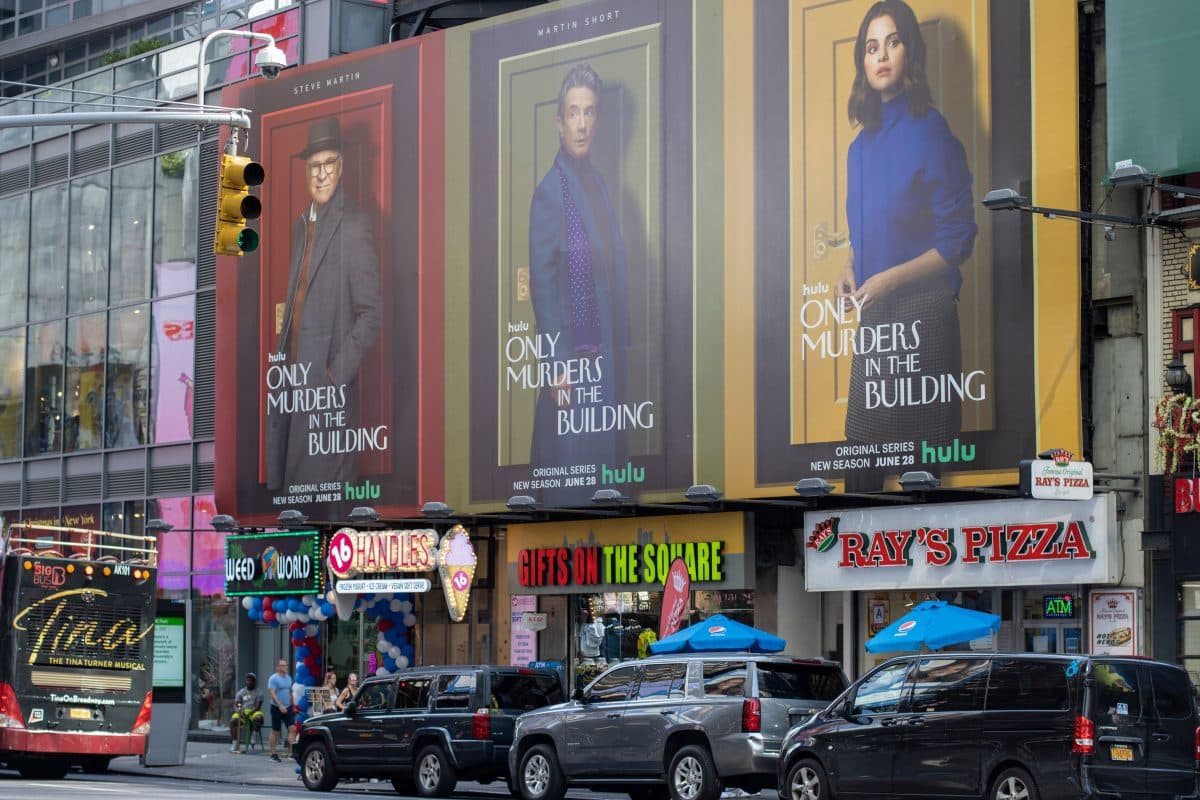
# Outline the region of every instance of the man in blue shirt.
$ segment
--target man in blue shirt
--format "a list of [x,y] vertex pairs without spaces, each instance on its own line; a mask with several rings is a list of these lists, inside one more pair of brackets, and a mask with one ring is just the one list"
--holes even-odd
[[281,761],[276,749],[280,728],[284,727],[286,731],[284,740],[289,752],[292,741],[293,726],[292,695],[293,680],[288,673],[288,660],[281,659],[277,664],[276,672],[270,677],[268,684],[268,693],[271,703],[271,732],[269,740],[269,748],[271,752],[271,759],[276,762]]

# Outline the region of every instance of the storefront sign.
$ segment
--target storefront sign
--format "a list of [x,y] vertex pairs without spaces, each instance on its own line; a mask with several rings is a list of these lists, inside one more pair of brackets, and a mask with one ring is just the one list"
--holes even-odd
[[536,632],[547,629],[548,621],[548,614],[544,612],[537,613],[533,612],[527,612],[521,616],[521,626],[529,631]]
[[510,602],[510,655],[509,664],[516,666],[527,666],[537,659],[537,633],[523,625],[524,616],[537,611],[537,597],[533,595],[512,595]]
[[314,532],[227,536],[225,542],[225,594],[229,597],[264,595],[312,594],[320,592],[321,571],[319,565],[321,543],[319,534]]
[[1200,512],[1200,478],[1192,478],[1176,478],[1174,486],[1175,508],[1176,513],[1187,513]]
[[465,617],[468,605],[470,590],[477,564],[477,556],[467,531],[460,525],[455,525],[442,539],[437,552],[437,565],[450,617],[453,622],[461,622]]
[[357,531],[351,528],[342,528],[335,533],[330,543],[328,561],[329,569],[336,577],[345,578],[365,573],[430,571],[436,567],[435,553],[438,543],[438,532],[432,529],[368,531]]
[[1093,467],[1090,462],[1071,461],[1071,453],[1061,450],[1055,450],[1051,459],[1024,460],[1020,464],[1020,485],[1022,494],[1039,499],[1068,500],[1086,500],[1091,498],[1094,492]]
[[752,587],[753,551],[744,515],[737,512],[703,515],[669,516],[629,520],[623,519],[518,525],[508,528],[510,581],[524,593],[539,594],[588,593],[603,587],[610,591],[662,591],[674,560],[682,559],[691,589],[742,589]]
[[1092,640],[1090,652],[1094,654],[1113,655],[1137,655],[1137,596],[1135,591],[1094,591],[1089,596],[1091,612],[1091,632]]
[[1076,615],[1076,598],[1070,594],[1044,595],[1043,600],[1043,619],[1073,619]]
[[335,592],[339,594],[392,593],[423,593],[429,591],[432,585],[428,579],[420,578],[411,579],[372,579],[340,580],[335,583]]
[[808,591],[932,588],[1094,583],[1115,583],[1114,501],[1111,495],[1100,495],[1088,501],[1004,500],[897,508],[877,508],[838,512],[810,512],[805,515],[807,538],[805,574]]

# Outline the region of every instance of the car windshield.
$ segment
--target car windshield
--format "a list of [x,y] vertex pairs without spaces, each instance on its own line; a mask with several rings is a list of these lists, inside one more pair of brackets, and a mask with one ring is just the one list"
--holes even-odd
[[497,673],[491,675],[491,704],[493,708],[509,711],[527,711],[558,703],[564,702],[565,697],[561,682],[557,676],[542,674]]
[[827,703],[838,697],[846,686],[840,671],[836,666],[830,665],[792,664],[761,662],[757,664],[759,696],[763,698],[778,698],[794,700],[809,700]]

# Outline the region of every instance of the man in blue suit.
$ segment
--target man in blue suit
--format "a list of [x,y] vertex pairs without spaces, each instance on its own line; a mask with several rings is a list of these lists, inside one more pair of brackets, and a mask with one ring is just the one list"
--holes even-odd
[[599,119],[603,83],[590,64],[574,65],[564,78],[559,91],[556,121],[561,146],[554,162],[533,193],[529,234],[531,292],[539,340],[552,344],[552,360],[559,363],[574,361],[577,386],[571,386],[564,370],[556,370],[556,383],[541,386],[536,406],[530,462],[532,466],[596,465],[624,463],[624,437],[617,426],[606,426],[602,407],[619,406],[625,398],[629,329],[626,249],[604,180],[589,159]]

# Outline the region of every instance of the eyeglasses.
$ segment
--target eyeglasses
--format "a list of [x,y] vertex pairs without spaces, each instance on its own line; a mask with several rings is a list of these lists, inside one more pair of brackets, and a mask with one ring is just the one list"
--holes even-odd
[[320,162],[308,162],[307,167],[310,174],[315,177],[324,174],[332,174],[341,160],[341,156],[336,156]]

